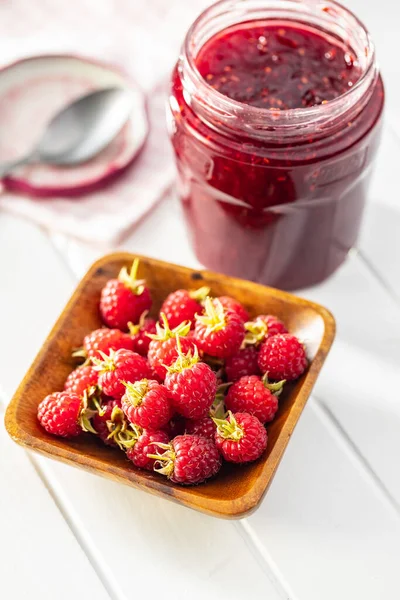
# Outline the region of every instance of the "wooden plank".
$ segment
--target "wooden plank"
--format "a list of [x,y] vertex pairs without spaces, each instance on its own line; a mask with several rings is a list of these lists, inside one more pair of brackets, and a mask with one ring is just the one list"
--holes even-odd
[[119,595],[133,600],[152,582],[152,596],[173,600],[181,598],[220,600],[228,599],[241,600],[248,595],[256,600],[267,598],[273,600],[280,598],[263,567],[255,558],[232,522],[212,518],[149,495],[145,493],[40,457],[39,464],[64,510],[78,529],[86,547],[104,571],[112,573]]
[[0,552],[0,566],[2,597],[14,600],[24,600],[31,597],[47,600],[71,600],[71,598],[95,598],[99,600],[107,600],[109,596],[55,504],[52,498],[31,463],[27,454],[10,440],[2,426],[0,432],[0,475],[2,491],[0,495],[0,527],[2,539],[2,546]]
[[399,265],[400,251],[400,208],[397,177],[398,167],[400,159],[400,137],[394,133],[390,125],[387,125],[384,131],[382,147],[379,154],[370,194],[370,201],[367,205],[359,245],[361,254],[366,263],[376,276],[393,296],[397,299],[400,306],[400,269]]
[[304,600],[331,600],[357,598],[368,600],[396,596],[399,591],[397,571],[400,558],[399,538],[400,534],[400,516],[383,501],[381,492],[371,481],[331,423],[311,400],[310,406],[305,410],[291,441],[280,468],[260,510],[247,520],[244,526],[268,560],[272,559],[288,586],[288,597]]
[[400,505],[400,475],[394,457],[400,454],[400,439],[398,433],[400,425],[399,393],[400,385],[400,373],[398,367],[400,356],[400,309],[397,303],[383,288],[355,253],[334,277],[318,289],[309,290],[304,294],[309,298],[327,303],[337,319],[338,336],[315,388],[315,394],[327,408],[344,432],[352,441],[360,455],[367,462],[394,502]]

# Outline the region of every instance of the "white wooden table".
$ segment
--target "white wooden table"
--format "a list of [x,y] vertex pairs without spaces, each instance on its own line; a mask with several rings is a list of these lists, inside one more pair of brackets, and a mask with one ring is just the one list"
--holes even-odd
[[[302,416],[273,483],[260,509],[252,517],[234,523],[208,517],[137,491],[29,453],[14,445],[0,427],[0,597],[8,600],[135,599],[140,598],[232,600],[247,598],[254,600],[379,600],[400,598],[400,265],[400,136],[398,35],[400,20],[399,7],[387,0],[365,6],[361,0],[353,0],[350,5],[369,25],[379,50],[388,96],[384,136],[358,251],[353,251],[340,271],[323,285],[302,291],[304,296],[329,306],[338,322],[338,337],[313,395]],[[106,250],[88,246],[45,231],[25,221],[0,212],[0,412],[4,412],[6,404],[87,265]],[[124,242],[122,248],[195,267],[199,266],[189,246],[178,203],[173,196],[161,204]]]

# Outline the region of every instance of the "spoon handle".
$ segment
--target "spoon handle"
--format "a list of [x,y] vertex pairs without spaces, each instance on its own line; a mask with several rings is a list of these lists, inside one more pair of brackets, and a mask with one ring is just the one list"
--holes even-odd
[[0,163],[0,179],[2,179],[10,173],[16,168],[23,165],[27,164],[32,161],[33,156],[30,152],[30,154],[16,160],[10,161],[4,163]]

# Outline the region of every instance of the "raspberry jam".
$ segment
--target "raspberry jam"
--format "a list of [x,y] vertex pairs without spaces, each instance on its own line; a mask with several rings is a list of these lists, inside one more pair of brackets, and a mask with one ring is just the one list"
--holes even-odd
[[290,22],[275,24],[269,21],[259,23],[251,22],[231,27],[212,37],[201,49],[196,59],[196,65],[200,73],[210,86],[233,100],[261,108],[282,110],[309,107],[327,102],[345,93],[359,79],[361,74],[353,53],[346,46],[339,44],[337,39],[323,35],[311,28],[300,27]]
[[384,93],[376,65],[373,45],[364,27],[349,11],[331,1],[316,3],[312,0],[223,0],[203,13],[188,32],[179,61],[173,73],[170,98],[171,134],[178,170],[178,186],[196,255],[208,268],[286,289],[293,289],[318,283],[335,271],[356,242],[372,164],[378,146]]

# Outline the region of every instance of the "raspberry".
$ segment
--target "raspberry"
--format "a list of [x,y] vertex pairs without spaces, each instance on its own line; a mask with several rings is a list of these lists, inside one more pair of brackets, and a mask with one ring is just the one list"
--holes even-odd
[[194,326],[195,315],[203,313],[203,308],[200,302],[205,299],[209,292],[209,288],[204,287],[194,291],[190,291],[183,289],[176,290],[167,296],[162,305],[161,312],[165,314],[170,327],[174,328],[180,325],[182,322],[187,321],[191,323],[191,326]]
[[51,394],[44,398],[39,405],[37,414],[39,422],[46,431],[54,435],[65,437],[74,437],[80,434],[83,429],[82,424],[84,415],[82,415],[83,409],[83,402],[81,397],[71,392],[64,391]]
[[164,381],[164,377],[160,377],[159,373],[152,367],[151,367],[149,363],[149,366],[151,374],[150,380],[151,379],[156,381],[159,383],[163,383]]
[[136,353],[129,350],[122,349],[115,352],[111,351],[108,356],[104,354],[102,356],[103,360],[95,359],[96,368],[99,372],[98,384],[101,390],[107,395],[119,400],[125,394],[125,386],[123,382],[127,382],[132,383],[141,379],[145,379],[150,378],[151,372],[148,364],[145,358]]
[[171,365],[178,358],[178,351],[176,343],[176,339],[177,333],[180,337],[180,341],[183,353],[185,353],[194,348],[193,338],[186,337],[190,328],[190,323],[182,323],[177,327],[171,330],[167,319],[164,313],[161,313],[161,318],[163,322],[163,328],[158,322],[156,326],[157,330],[157,335],[149,335],[152,339],[149,348],[148,355],[148,359],[150,366],[157,374],[161,381],[164,381],[166,374],[166,367]]
[[225,371],[228,382],[234,382],[245,376],[255,375],[259,374],[258,361],[258,352],[252,345],[239,350],[236,354],[226,359],[225,364]]
[[245,412],[255,416],[259,419],[261,423],[272,421],[278,408],[278,396],[282,390],[284,381],[274,384],[269,384],[266,378],[262,379],[255,375],[243,377],[231,386],[225,399],[226,408],[234,413],[238,412],[240,413]]
[[202,418],[194,420],[186,419],[185,433],[189,434],[196,435],[210,439],[214,442],[216,429],[216,425],[210,416],[206,416]]
[[107,326],[116,328],[127,331],[129,322],[138,323],[141,315],[150,309],[152,304],[151,294],[145,285],[145,281],[136,279],[139,263],[138,259],[134,259],[130,273],[129,274],[125,266],[120,272],[118,278],[109,280],[101,292],[100,307],[100,311],[103,321]]
[[130,336],[122,332],[118,329],[112,329],[102,328],[93,331],[84,338],[83,343],[83,351],[74,352],[74,355],[79,356],[83,356],[91,359],[94,358],[101,359],[101,353],[108,354],[112,350],[126,349],[133,350],[133,342]]
[[197,349],[196,347],[193,356],[190,350],[186,355],[182,353],[179,338],[177,335],[178,357],[174,363],[169,367],[165,380],[165,385],[169,392],[172,400],[173,406],[178,413],[187,418],[194,419],[198,419],[207,415],[214,400],[217,388],[217,382],[216,375],[208,365],[199,361]]
[[225,358],[237,353],[242,343],[245,334],[244,323],[237,313],[223,308],[222,304],[217,299],[213,300],[207,298],[205,305],[205,314],[201,316],[196,316],[195,335],[195,340],[200,350],[212,356],[220,358]]
[[295,380],[303,373],[307,366],[307,360],[304,347],[298,339],[294,335],[288,334],[278,334],[269,338],[260,347],[258,362],[261,372],[268,374],[269,378],[276,380],[285,379],[289,381]]
[[191,485],[200,483],[213,476],[218,472],[221,466],[221,459],[218,451],[214,443],[207,438],[194,435],[185,434],[176,437],[168,444],[159,444],[159,447],[165,451],[161,454],[148,454],[149,458],[153,458],[161,466],[153,468],[155,471],[167,476],[173,482],[186,485]]
[[[160,380],[164,381],[167,372],[166,367],[169,366],[177,359],[178,353],[177,347],[175,339],[169,339],[159,345],[152,346],[153,340],[150,345],[148,357],[149,363],[154,370]],[[195,347],[189,338],[181,338],[181,345],[183,352],[187,352]]]
[[130,334],[133,344],[132,350],[143,356],[147,356],[150,343],[151,339],[147,334],[156,334],[156,323],[155,319],[146,316],[146,312],[141,315],[139,323],[137,325],[133,325],[130,321],[128,324]]
[[137,437],[135,442],[132,447],[128,449],[126,455],[132,461],[134,465],[140,468],[152,471],[156,460],[147,456],[150,454],[155,454],[158,448],[158,444],[168,444],[169,440],[168,434],[164,431],[157,431],[143,430],[138,427],[136,429]]
[[247,322],[249,319],[249,315],[247,311],[240,302],[233,298],[228,296],[221,296],[217,298],[224,308],[225,309],[235,313],[241,318],[243,322]]
[[255,345],[257,346],[263,342],[268,338],[281,333],[289,333],[283,322],[273,315],[258,315],[256,319],[245,323],[246,334],[244,341],[244,345]]
[[271,337],[278,334],[282,334],[289,333],[284,323],[274,315],[260,315],[256,318],[262,320],[266,323],[267,327],[267,331],[268,337]]
[[134,383],[126,383],[126,390],[121,401],[123,410],[130,422],[144,428],[148,428],[154,430],[158,430],[167,425],[172,415],[171,403],[169,397],[168,391],[164,386],[153,380],[143,379]]
[[226,461],[236,463],[244,463],[253,461],[260,457],[266,448],[267,444],[267,431],[257,417],[244,412],[234,414],[229,411],[227,419],[215,419],[217,427],[215,438],[215,442],[217,447]]
[[98,373],[94,367],[90,366],[81,366],[70,373],[65,382],[64,386],[64,390],[75,394],[82,397],[86,391],[88,395],[92,390],[97,388],[98,377]]

